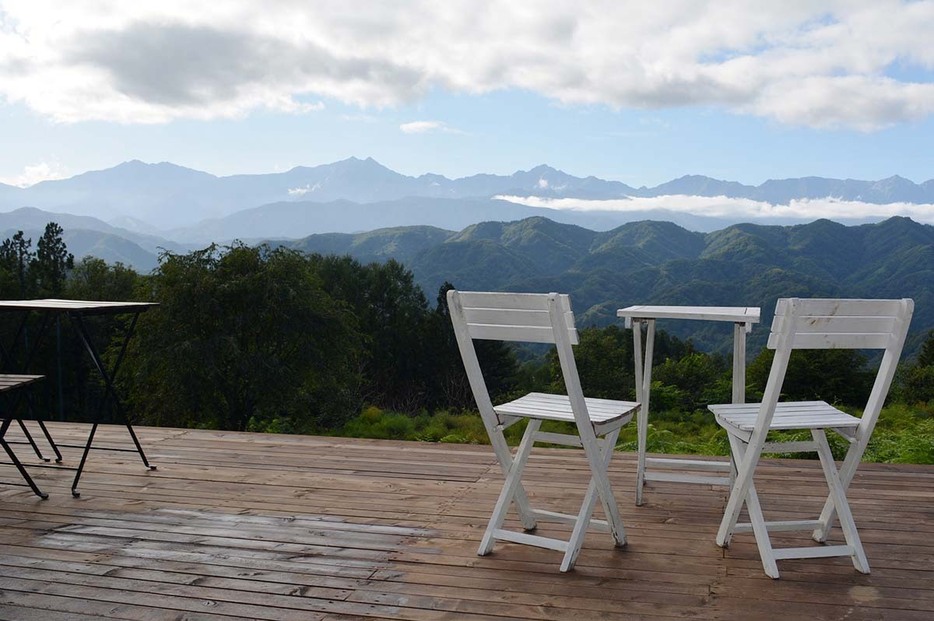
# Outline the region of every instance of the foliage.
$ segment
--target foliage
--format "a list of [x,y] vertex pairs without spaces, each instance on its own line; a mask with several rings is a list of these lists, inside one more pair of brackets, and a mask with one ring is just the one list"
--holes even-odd
[[[705,408],[708,403],[726,403],[732,400],[732,368],[727,365],[725,359],[697,352],[692,352],[677,359],[669,358],[653,369],[653,378],[652,407],[661,410],[673,409],[688,412]],[[667,395],[662,391],[655,391],[655,385],[667,386],[675,389]]]
[[[62,415],[66,409],[85,412],[92,408],[96,410],[102,393],[100,383],[96,381],[87,381],[91,363],[76,341],[62,338],[67,331],[63,329],[61,318],[44,325],[44,338],[38,339],[39,333],[35,322],[23,324],[20,333],[20,314],[6,314],[0,318],[0,339],[4,347],[2,363],[6,369],[23,369],[30,372],[40,372],[47,376],[44,391],[36,391],[35,398],[39,399],[36,409],[42,408],[53,417]],[[19,231],[0,244],[0,295],[6,299],[29,299],[39,297],[68,297],[67,284],[74,262],[62,238],[63,230],[58,224],[49,221],[38,244],[38,252],[32,251],[32,240]],[[27,342],[36,345],[30,352],[31,359],[26,361]],[[63,390],[53,395],[52,386],[62,386]],[[88,329],[94,331],[94,322],[89,322]],[[23,341],[14,341],[17,334],[22,337]]]
[[370,405],[358,416],[349,421],[340,429],[336,431],[337,436],[409,440],[438,442],[479,444],[489,442],[486,433],[478,414],[457,414],[444,410],[432,414],[422,413],[415,416],[402,413],[385,411]]
[[57,223],[51,222],[46,225],[43,235],[38,241],[36,255],[30,267],[30,271],[34,274],[37,292],[40,297],[55,297],[60,296],[64,289],[67,272],[74,267],[74,256],[67,251],[67,247],[62,239],[63,229]]
[[[790,359],[783,386],[783,398],[789,400],[822,400],[832,404],[840,404],[860,407],[865,405],[875,376],[874,372],[866,369],[867,357],[859,351],[846,349],[827,349],[823,350],[795,350]],[[763,349],[747,368],[747,392],[757,399],[761,397],[766,385],[774,356],[774,350]]]
[[37,251],[33,252],[31,248],[32,240],[25,238],[23,231],[19,231],[11,237],[0,243],[0,282],[5,299],[19,299],[35,297],[58,297],[63,294],[67,277],[74,265],[74,257],[68,250],[62,238],[63,230],[56,222],[48,222],[37,246]]
[[893,390],[897,399],[906,403],[919,402],[934,402],[934,329],[927,334],[914,363],[903,364],[900,369]]
[[272,427],[308,431],[333,424],[351,416],[360,406],[359,379],[360,338],[349,309],[329,296],[307,258],[294,251],[235,245],[223,249],[213,246],[185,255],[164,254],[157,271],[149,279],[150,292],[161,308],[143,317],[128,363],[135,375],[130,390],[136,408],[147,422],[167,425],[215,427],[240,430]]
[[91,257],[85,257],[74,265],[67,282],[66,294],[71,299],[87,299],[111,301],[137,300],[138,291],[143,285],[144,279],[132,269],[118,262],[111,266],[101,259]]
[[864,460],[889,463],[903,463],[934,464],[934,401],[926,404],[894,404],[884,409],[871,439]]
[[[630,332],[614,325],[603,329],[587,328],[579,331],[579,343],[575,348],[575,359],[581,379],[581,385],[585,394],[593,397],[619,399],[635,399],[635,391],[633,367],[634,362],[632,337]],[[553,373],[560,376],[556,351],[552,351],[551,357]],[[563,381],[553,387],[560,391],[564,390]]]
[[[430,366],[434,369],[435,389],[439,398],[438,407],[460,409],[474,408],[475,404],[453,331],[447,300],[447,292],[455,287],[446,281],[439,290],[436,308],[429,321],[430,336],[434,346],[427,354],[431,357]],[[474,341],[474,345],[492,400],[501,402],[517,391],[518,379],[518,366],[515,349],[501,341]]]
[[899,376],[898,391],[903,402],[916,402],[930,403],[934,402],[934,365],[923,366],[919,364],[906,367]]
[[[0,244],[0,284],[6,297],[59,296],[81,299],[157,301],[160,308],[142,315],[119,381],[137,419],[144,423],[285,433],[322,432],[353,436],[442,442],[487,443],[451,328],[445,293],[454,285],[444,282],[432,307],[409,271],[396,261],[363,264],[349,257],[312,255],[279,247],[213,246],[186,254],[164,253],[154,274],[142,276],[127,267],[88,257],[74,264],[61,238],[61,228],[50,222],[35,254],[21,231]],[[656,335],[648,450],[654,452],[727,455],[727,438],[706,410],[706,404],[731,400],[731,366],[727,357],[699,352],[693,343],[661,330]],[[901,364],[887,405],[865,456],[869,461],[934,463],[934,330],[918,347],[916,359]],[[789,366],[784,398],[823,399],[859,414],[872,380],[863,353],[844,350],[796,351]],[[599,397],[634,399],[632,332],[615,325],[583,328],[574,354],[586,394]],[[518,347],[481,340],[475,344],[495,402],[532,390],[554,392],[564,390],[554,350],[539,346]],[[50,385],[72,386],[59,395],[58,411],[92,412],[102,397],[102,383],[75,339],[46,337],[34,363],[50,370]],[[565,243],[555,230],[536,230],[532,223],[508,233],[517,248],[552,246],[565,253],[563,260],[583,251],[586,234]],[[729,234],[743,241],[738,247],[722,236],[723,248],[765,256],[782,240],[774,231],[747,226]],[[690,276],[716,298],[716,289],[687,261],[674,261],[650,273],[653,278],[678,282]],[[748,400],[761,395],[771,365],[772,351],[764,350],[748,365]],[[120,340],[107,341],[113,318],[89,321],[89,327],[112,363]],[[635,451],[636,425],[623,427],[617,448]],[[746,269],[706,259],[705,273]],[[593,237],[609,249],[622,242],[620,230],[612,235]],[[796,240],[817,254],[820,246],[801,229]],[[758,278],[793,286],[783,274],[761,272]],[[524,428],[521,423],[506,429],[507,441],[516,444]],[[845,450],[845,442],[829,433],[837,457]],[[630,232],[638,237],[654,230],[649,225]],[[543,428],[558,431],[567,426],[549,421]],[[597,279],[586,284],[598,293],[604,282]],[[471,233],[479,240],[489,233],[478,228]],[[10,337],[10,326],[0,324],[4,338]],[[68,333],[53,325],[50,334]]]
[[921,348],[916,362],[918,366],[934,366],[934,330],[929,331],[925,340]]
[[19,231],[12,238],[5,239],[0,246],[0,280],[2,280],[2,290],[6,299],[17,299],[26,298],[31,295],[31,282],[28,276],[29,267],[33,259],[33,254],[31,250],[31,239],[25,239],[23,231]]

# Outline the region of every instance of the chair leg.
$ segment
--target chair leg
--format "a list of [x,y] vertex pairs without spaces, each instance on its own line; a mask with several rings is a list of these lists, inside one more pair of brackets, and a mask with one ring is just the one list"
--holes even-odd
[[585,497],[573,528],[571,536],[568,541],[568,547],[562,560],[560,571],[565,572],[569,571],[574,565],[578,556],[595,507],[597,495],[597,489],[595,480],[591,478]]
[[[763,568],[768,576],[775,579],[779,578],[779,573],[767,527],[752,477],[750,477],[746,494],[744,500],[749,516]],[[748,447],[742,440],[731,435],[729,439],[731,444],[731,462],[736,463],[743,463]],[[736,517],[726,537],[725,542],[728,546],[738,519],[738,512]],[[719,535],[717,544],[720,544]]]
[[[839,475],[842,487],[846,492],[854,475],[865,448],[865,443],[862,441],[850,445],[842,465],[839,471]],[[812,532],[812,538],[819,543],[825,543],[832,528],[836,513],[832,496],[829,493],[819,518],[820,525]]]
[[[498,429],[492,429],[489,434],[494,450],[501,467],[504,477],[508,477],[513,464],[513,457],[502,431]],[[529,532],[536,530],[537,524],[524,488],[520,480],[516,489],[514,497],[518,514],[525,531]]]
[[816,429],[812,431],[812,436],[817,443],[820,461],[830,492],[830,497],[833,503],[843,533],[848,546],[852,548],[852,562],[857,571],[866,574],[871,573],[845,493],[845,488],[842,482],[831,452],[825,433],[822,429]]
[[492,552],[495,540],[495,532],[501,529],[511,503],[516,498],[517,490],[521,489],[521,478],[529,455],[534,444],[534,437],[541,425],[541,420],[530,419],[524,435],[507,473],[506,480],[501,491],[478,550],[478,555],[483,556]]
[[745,445],[741,440],[728,433],[731,449],[732,457],[737,469],[736,479],[730,489],[729,497],[716,538],[717,545],[721,547],[728,547],[745,500],[752,482],[752,476],[758,459],[754,460],[749,464],[745,463]]
[[764,572],[770,577],[777,580],[780,576],[768,530],[754,484],[752,483],[747,494],[746,505]]
[[608,468],[613,455],[620,430],[618,429],[605,436],[602,443],[602,447],[599,460],[594,460],[600,464],[599,475],[595,477],[597,489],[600,493],[600,497],[603,507],[616,547],[623,547],[627,543],[624,525],[608,476]]
[[[605,436],[602,442],[595,441],[591,450],[595,449],[598,454],[594,455],[588,454],[588,459],[592,475],[583,501],[568,543],[568,548],[562,561],[560,571],[565,572],[572,568],[581,549],[584,537],[590,525],[597,498],[600,498],[616,547],[626,546],[625,529],[606,473],[612,456],[619,430],[616,430]],[[585,452],[588,444],[585,443]]]

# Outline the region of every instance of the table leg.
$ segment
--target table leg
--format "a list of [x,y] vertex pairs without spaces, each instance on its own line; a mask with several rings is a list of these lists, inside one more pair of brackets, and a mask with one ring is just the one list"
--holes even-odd
[[10,459],[12,463],[17,469],[24,480],[26,485],[38,496],[43,499],[47,499],[49,495],[40,490],[14,452],[9,446],[5,439],[6,434],[13,419],[8,417],[3,419],[2,423],[0,423],[0,444]]
[[[23,343],[25,360],[23,368],[27,369],[31,367],[33,359],[40,343],[51,323],[47,315],[42,315],[31,342],[29,338],[28,321],[30,316],[30,312],[23,312],[9,350],[0,342],[0,367],[10,373],[15,366],[15,358],[21,338]],[[36,414],[31,395],[27,393],[26,397],[28,410],[36,421],[46,440],[55,454],[55,463],[61,463],[62,456],[57,445],[51,436],[40,415]],[[16,419],[26,439],[39,459],[47,462],[51,459],[45,457],[22,419]]]
[[[732,382],[732,403],[737,404],[745,403],[746,355],[746,333],[748,329],[748,324],[737,322],[734,325],[733,377]],[[731,449],[730,458],[729,485],[731,489],[737,476],[737,466]]]
[[[58,446],[52,437],[40,415],[36,414],[36,409],[33,404],[31,395],[27,394],[26,397],[28,411],[29,411],[42,432],[48,444],[52,449],[55,455],[55,463],[61,463],[63,458]],[[22,419],[18,419],[18,423],[28,443],[32,447],[38,458],[46,462],[52,461],[45,457],[33,438],[31,433],[26,426]]]
[[22,419],[17,419],[17,422],[25,438],[25,443],[29,444],[39,459],[46,462],[50,462],[50,458],[46,458],[41,451]]
[[[636,387],[636,400],[641,404],[637,414],[637,433],[638,437],[636,495],[636,505],[640,507],[643,503],[643,490],[645,479],[647,436],[652,367],[654,349],[655,321],[651,319],[643,320],[634,319],[632,325],[634,344],[634,364]],[[646,324],[646,338],[644,352],[642,346],[642,323]]]
[[739,404],[745,403],[745,384],[746,362],[746,323],[734,323],[733,377],[732,384],[732,403]]
[[[44,435],[48,444],[49,444],[56,456],[55,461],[57,463],[62,463],[63,458],[56,442],[55,442],[42,419],[37,417],[36,421]],[[50,461],[47,458],[42,458],[46,461]]]
[[[114,382],[126,352],[127,347],[139,317],[138,313],[134,314],[126,331],[120,351],[110,371],[108,371],[93,341],[80,313],[69,313],[69,317],[75,326],[80,338],[105,384],[105,391],[100,403],[96,417],[84,448],[84,452],[80,461],[72,487],[72,493],[76,498],[79,494],[76,489],[89,451],[91,447],[98,423],[101,418],[108,399],[110,399],[118,416],[124,423],[135,446],[135,450],[146,467],[151,470],[156,470],[156,466],[150,464],[132,426],[129,416],[125,411],[115,389]],[[111,450],[131,450],[129,449],[107,449]]]

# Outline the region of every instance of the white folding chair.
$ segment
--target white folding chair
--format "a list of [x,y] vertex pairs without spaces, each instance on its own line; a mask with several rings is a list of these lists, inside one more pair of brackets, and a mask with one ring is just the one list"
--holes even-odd
[[[761,404],[715,404],[708,407],[728,433],[737,473],[717,536],[717,544],[726,548],[735,532],[753,532],[766,575],[779,578],[777,561],[785,559],[849,556],[858,572],[869,573],[869,567],[846,496],[846,492],[868,443],[889,389],[904,343],[913,310],[912,299],[887,300],[803,299],[786,298],[778,300],[768,346],[776,351]],[[778,402],[792,349],[884,349],[871,392],[861,418],[854,417],[822,401]],[[753,479],[761,454],[777,452],[817,452],[830,493],[817,520],[765,522]],[[837,545],[773,548],[769,532],[811,530],[813,539],[822,544],[826,540],[836,514],[846,543]],[[850,443],[842,466],[837,470],[825,432],[827,428],[839,433]],[[768,442],[767,435],[770,430],[810,430],[812,440],[792,442]],[[750,519],[750,523],[737,523],[744,503]]]
[[[560,294],[529,294],[462,292],[450,290],[447,298],[457,341],[477,406],[506,479],[478,550],[480,556],[491,553],[496,539],[565,552],[560,569],[563,573],[573,567],[588,527],[610,532],[617,546],[626,545],[624,527],[608,479],[607,470],[621,426],[630,421],[638,407],[638,403],[583,397],[572,348],[578,339],[568,296]],[[474,339],[555,344],[567,390],[567,395],[530,393],[516,400],[496,406],[492,404],[473,343]],[[534,442],[582,447],[591,472],[591,479],[578,514],[570,515],[532,508],[521,480]],[[569,541],[530,534],[539,520],[572,524]],[[522,419],[528,419],[528,424],[514,459],[502,431]],[[545,420],[563,421],[576,424],[576,435],[540,431]],[[514,501],[525,532],[506,530],[503,526],[509,507]],[[607,520],[595,520],[592,516],[598,497]]]

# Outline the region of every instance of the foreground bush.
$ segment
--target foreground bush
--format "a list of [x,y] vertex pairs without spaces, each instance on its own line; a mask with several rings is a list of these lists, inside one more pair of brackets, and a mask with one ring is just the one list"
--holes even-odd
[[[473,412],[453,413],[446,411],[413,415],[382,410],[371,406],[332,433],[339,436],[380,439],[479,444],[490,443],[479,415]],[[864,457],[865,462],[934,464],[934,403],[909,407],[901,403],[885,407]],[[669,411],[652,414],[647,436],[647,450],[652,453],[728,456],[729,450],[726,434],[705,410],[688,413]],[[637,450],[637,429],[635,421],[623,428],[616,449],[633,453]],[[845,452],[847,443],[838,434],[828,433],[832,448],[839,460]],[[514,446],[518,444],[525,426],[520,423],[506,430],[507,441]],[[562,431],[561,424],[547,423],[542,428],[551,431]],[[779,457],[816,458],[813,454],[784,454]],[[786,435],[785,439],[806,439],[805,436]]]

